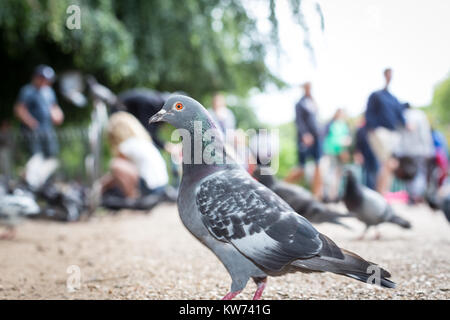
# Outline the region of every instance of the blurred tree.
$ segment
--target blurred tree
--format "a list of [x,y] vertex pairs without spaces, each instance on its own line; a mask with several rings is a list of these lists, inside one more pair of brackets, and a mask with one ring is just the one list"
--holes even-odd
[[438,120],[441,124],[450,125],[450,111],[449,113],[450,107],[450,77],[449,77],[438,84],[435,89],[431,106],[431,108],[436,115],[436,120]]
[[277,174],[278,177],[283,178],[287,175],[290,170],[297,165],[297,159],[296,130],[295,126],[293,122],[289,122],[278,126],[280,138],[280,153],[278,158],[279,160],[279,168]]
[[[267,69],[264,59],[267,45],[277,43],[277,26],[274,0],[267,2],[271,13],[269,18],[273,26],[273,37],[268,38],[258,33],[255,20],[249,16],[243,3],[238,0],[148,0],[123,1],[101,0],[3,0],[0,9],[0,45],[3,49],[0,53],[0,66],[4,73],[0,93],[0,117],[9,119],[12,115],[12,106],[20,87],[28,82],[34,66],[40,63],[47,63],[53,66],[57,72],[74,68],[93,74],[102,82],[116,91],[135,86],[144,86],[163,91],[182,90],[199,99],[216,90],[222,90],[244,97],[253,86],[262,90],[269,83],[284,84]],[[66,26],[66,20],[71,15],[66,12],[69,5],[79,5],[81,12],[81,29],[70,30]],[[72,108],[64,108],[69,120],[87,119],[88,111]],[[295,16],[306,31],[300,8],[301,0],[289,0]]]
[[437,84],[435,88],[431,105],[426,109],[428,115],[431,119],[433,126],[443,132],[446,136],[449,143],[450,143],[450,76],[444,80]]

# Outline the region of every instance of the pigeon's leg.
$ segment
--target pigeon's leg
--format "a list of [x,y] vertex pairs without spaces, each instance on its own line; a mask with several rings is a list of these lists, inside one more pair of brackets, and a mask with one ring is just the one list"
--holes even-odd
[[380,240],[381,238],[381,234],[378,228],[376,228],[375,231],[375,235],[374,240]]
[[254,278],[254,280],[257,285],[257,290],[256,290],[254,295],[253,300],[260,300],[261,297],[264,290],[266,286],[267,281],[267,277],[263,278]]
[[369,228],[369,226],[366,226],[365,230],[363,232],[361,236],[360,234],[360,236],[355,239],[359,241],[363,240]]
[[16,229],[13,227],[8,227],[6,232],[0,234],[0,240],[13,240],[16,235]]
[[239,291],[231,292],[227,293],[222,299],[223,300],[230,300],[237,296],[241,291],[240,289]]

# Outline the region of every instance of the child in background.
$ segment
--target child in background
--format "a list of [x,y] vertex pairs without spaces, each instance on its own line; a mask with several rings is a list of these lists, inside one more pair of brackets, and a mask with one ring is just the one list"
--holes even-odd
[[327,197],[323,197],[327,200],[336,200],[338,197],[340,184],[344,163],[348,162],[349,158],[348,148],[351,144],[352,141],[349,128],[345,120],[345,114],[343,109],[339,108],[328,125],[326,131],[324,142],[324,151],[328,164],[328,172],[327,179],[325,179],[325,193]]

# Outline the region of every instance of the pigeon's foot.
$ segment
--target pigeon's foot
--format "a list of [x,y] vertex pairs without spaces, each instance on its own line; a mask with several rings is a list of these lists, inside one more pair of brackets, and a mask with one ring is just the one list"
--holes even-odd
[[381,233],[378,231],[377,231],[374,237],[374,240],[380,240],[381,238]]
[[358,236],[355,240],[360,241],[364,240],[365,236],[365,233],[361,234],[363,235]]
[[369,226],[366,226],[365,230],[364,231],[360,236],[355,239],[355,240],[360,241],[364,240],[365,236],[368,232],[369,228]]
[[266,286],[267,280],[267,278],[265,278],[257,282],[257,290],[256,290],[254,295],[253,300],[260,300],[261,297]]
[[223,300],[230,300],[237,296],[241,291],[240,289],[239,291],[231,292],[227,293],[222,299]]

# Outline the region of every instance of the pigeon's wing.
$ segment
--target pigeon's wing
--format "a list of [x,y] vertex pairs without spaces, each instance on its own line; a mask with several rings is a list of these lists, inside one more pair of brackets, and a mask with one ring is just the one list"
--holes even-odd
[[231,243],[242,253],[257,264],[269,270],[278,271],[295,259],[308,258],[317,254],[321,251],[323,244],[319,233],[306,219],[297,214],[282,200],[273,192],[255,180],[243,170],[228,170],[218,172],[204,179],[199,185],[196,191],[196,202],[204,224],[212,235],[219,240]]

